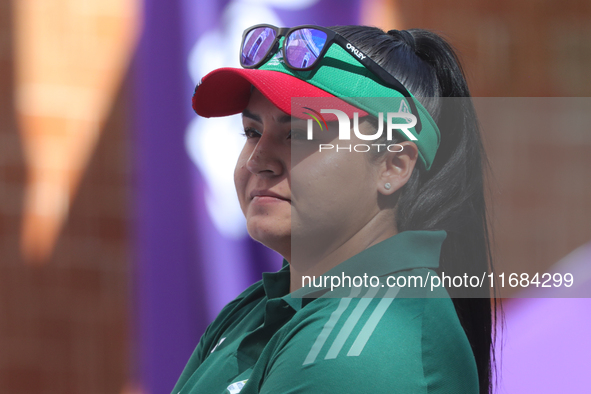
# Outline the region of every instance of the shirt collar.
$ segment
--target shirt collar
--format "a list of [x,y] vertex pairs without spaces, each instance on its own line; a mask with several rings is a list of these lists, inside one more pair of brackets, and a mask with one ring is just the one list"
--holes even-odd
[[[283,264],[282,268],[276,272],[264,272],[262,275],[262,280],[263,288],[268,299],[271,299],[281,297],[289,293],[290,283],[290,276],[289,265]],[[285,258],[283,262],[286,262]]]
[[399,271],[416,268],[438,268],[441,246],[447,235],[444,230],[432,231],[423,231],[405,231],[397,234],[368,248],[326,272],[324,275],[332,275],[343,272],[355,275],[364,274],[380,276]]

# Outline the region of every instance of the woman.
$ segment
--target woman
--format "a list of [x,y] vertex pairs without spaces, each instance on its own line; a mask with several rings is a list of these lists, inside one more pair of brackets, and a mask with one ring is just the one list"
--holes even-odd
[[[449,298],[445,289],[403,285],[400,279],[426,281],[441,272],[482,275],[491,263],[483,188],[483,164],[485,160],[473,107],[469,99],[452,100],[447,97],[469,97],[469,90],[455,54],[445,40],[426,30],[388,31],[360,26],[278,28],[261,24],[245,31],[240,53],[243,69],[220,68],[205,76],[194,94],[193,107],[201,116],[224,116],[242,112],[246,141],[235,170],[236,189],[251,237],[283,255],[283,268],[275,273],[267,273],[223,309],[202,337],[172,393],[360,393],[371,392],[432,393],[488,393],[491,388],[491,298]],[[374,283],[360,285],[344,283],[346,275],[375,278]],[[323,284],[313,281],[321,276],[332,278]]]

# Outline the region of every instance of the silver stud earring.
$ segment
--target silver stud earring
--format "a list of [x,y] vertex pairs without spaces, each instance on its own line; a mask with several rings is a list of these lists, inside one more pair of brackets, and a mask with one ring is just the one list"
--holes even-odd
[[386,190],[390,190],[391,186],[391,185],[390,183],[386,183],[384,186]]

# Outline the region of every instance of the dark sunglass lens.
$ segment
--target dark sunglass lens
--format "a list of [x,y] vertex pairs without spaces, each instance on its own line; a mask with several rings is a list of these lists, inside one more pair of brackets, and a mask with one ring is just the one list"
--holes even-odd
[[301,69],[310,68],[315,63],[327,40],[327,34],[320,30],[309,28],[303,28],[292,32],[286,39],[286,46],[285,48],[286,60],[292,67]]
[[264,58],[275,38],[276,34],[274,30],[268,27],[262,27],[251,30],[244,39],[241,55],[241,64],[244,66],[251,66],[256,65]]

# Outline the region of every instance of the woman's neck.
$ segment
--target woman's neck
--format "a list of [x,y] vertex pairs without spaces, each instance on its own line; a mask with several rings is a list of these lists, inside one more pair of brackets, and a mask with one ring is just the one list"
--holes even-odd
[[334,245],[328,248],[324,254],[315,256],[305,255],[305,250],[298,258],[298,253],[293,253],[294,246],[292,241],[292,249],[290,265],[290,292],[293,292],[302,287],[302,277],[307,276],[318,276],[322,275],[339,264],[368,248],[380,242],[397,234],[397,228],[391,224],[396,222],[390,217],[386,218],[377,215],[360,230],[346,240],[337,241]]

